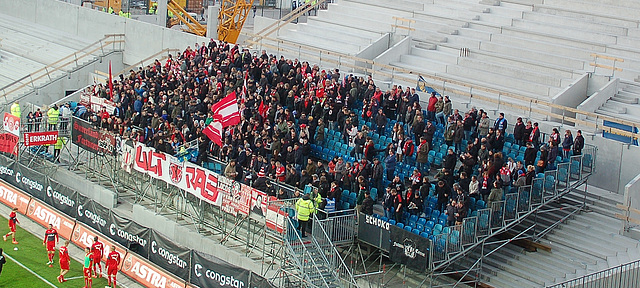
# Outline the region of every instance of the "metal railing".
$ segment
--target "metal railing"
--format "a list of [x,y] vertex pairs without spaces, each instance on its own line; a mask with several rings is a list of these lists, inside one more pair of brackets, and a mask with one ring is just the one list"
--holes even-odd
[[316,225],[320,225],[327,234],[330,240],[334,245],[351,244],[354,242],[356,230],[357,216],[355,209],[351,209],[347,210],[342,210],[334,212],[326,212],[319,209],[318,214],[319,220],[316,221]]
[[583,288],[622,287],[640,287],[640,260],[635,260],[635,261],[617,266],[583,276],[574,279],[548,286],[546,288],[567,288],[571,287],[576,288]]
[[[530,185],[518,187],[516,192],[505,193],[505,200],[489,203],[488,208],[476,210],[475,215],[465,218],[461,225],[446,227],[434,234],[431,248],[432,254],[429,265],[430,269],[437,270],[441,269],[473,249],[484,241],[516,225],[526,218],[570,191],[576,183],[581,183],[595,170],[595,162],[596,146],[586,146],[582,155],[572,156],[567,163],[559,163],[556,170],[545,171],[544,177],[536,177]],[[537,240],[545,235],[555,227],[557,223],[540,231],[534,231],[528,237]],[[569,215],[577,212],[583,207],[579,204]]]
[[[290,217],[286,217],[285,239],[284,243],[288,252],[295,264],[301,272],[306,282],[313,287],[330,287],[326,280],[316,261],[315,257],[309,252],[297,229],[297,221],[295,224]],[[317,285],[318,282],[324,285]]]
[[[30,87],[35,88],[35,82],[46,77],[50,80],[52,79],[52,73],[59,71],[65,72],[63,69],[73,65],[79,65],[79,61],[89,57],[95,57],[94,53],[99,52],[100,55],[104,55],[107,47],[112,46],[111,50],[122,50],[122,45],[124,42],[124,34],[107,34],[101,39],[96,41],[81,49],[39,69],[1,88],[0,89],[6,105],[17,99],[9,99],[6,97],[26,87]],[[27,79],[28,78],[30,80],[24,83],[22,81]]]
[[[323,223],[318,219],[315,213],[313,217],[314,224],[312,230],[313,241],[317,244],[319,249],[326,258],[327,262],[330,266],[330,269],[337,274],[336,276],[343,282],[341,287],[357,287],[357,285],[353,275],[337,250],[331,238],[327,233],[323,224],[330,223],[336,223],[334,222],[325,222],[330,220],[325,219]],[[355,214],[351,215],[345,215],[348,217],[355,218]],[[355,231],[355,226],[353,226],[353,231]],[[334,225],[332,228],[336,228]],[[355,224],[354,220],[353,224]]]

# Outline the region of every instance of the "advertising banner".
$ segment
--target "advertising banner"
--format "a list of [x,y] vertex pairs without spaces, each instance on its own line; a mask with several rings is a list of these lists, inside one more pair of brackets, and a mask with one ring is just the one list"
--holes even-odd
[[125,247],[131,251],[145,258],[148,258],[149,252],[149,247],[150,229],[140,225],[135,222],[125,218],[118,216],[111,212],[108,228],[109,233],[107,235],[112,239]]
[[121,270],[124,274],[146,287],[163,288],[181,288],[185,287],[185,283],[179,279],[172,276],[143,258],[142,258],[134,253],[128,253],[124,258]]
[[202,288],[224,287],[225,288],[248,288],[250,271],[228,263],[222,260],[212,256],[193,251],[191,259],[191,273],[190,282]]
[[420,236],[400,228],[392,224],[390,228],[391,234],[391,246],[389,252],[390,260],[396,263],[404,264],[411,268],[421,271],[425,271],[426,269],[429,255],[430,240],[424,238]]
[[73,118],[72,133],[72,142],[82,148],[93,153],[102,154],[113,155],[116,148],[116,139],[115,135],[109,132],[96,129],[89,123],[76,117]]
[[133,170],[143,173],[177,187],[191,194],[208,203],[218,206],[222,206],[223,196],[219,194],[218,183],[220,179],[224,178],[215,173],[195,164],[188,162],[180,162],[175,157],[160,152],[156,152],[153,148],[147,147],[137,142],[133,149],[123,144],[125,153],[130,150],[132,160],[130,164],[124,161],[128,159],[123,158],[123,166],[131,165]]
[[7,112],[4,113],[4,118],[3,125],[4,131],[6,131],[14,135],[19,137],[20,133],[20,118],[11,114]]
[[68,216],[75,219],[77,216],[77,192],[69,188],[54,181],[49,179],[47,182],[45,202],[49,205],[62,212]]
[[369,215],[363,214],[365,213],[360,213],[358,219],[359,224],[358,227],[358,239],[375,247],[380,248],[385,251],[389,251],[390,245],[389,239],[390,229],[391,225],[387,222]]
[[95,240],[94,240],[97,235],[99,237],[98,241],[104,245],[104,249],[102,259],[105,262],[107,257],[110,252],[111,247],[116,247],[116,252],[120,253],[121,259],[121,267],[126,254],[126,250],[121,246],[112,241],[106,237],[96,232],[92,229],[81,223],[76,223],[75,227],[72,234],[70,241],[76,245],[80,247],[91,247]]
[[24,132],[24,145],[28,147],[30,146],[51,145],[56,144],[58,137],[58,131],[47,131],[43,132]]
[[43,226],[47,228],[50,223],[56,229],[61,237],[68,239],[71,237],[76,221],[60,213],[54,209],[35,199],[31,199],[27,211],[26,216],[31,219]]
[[172,273],[182,279],[188,279],[189,275],[191,250],[176,244],[161,234],[151,229],[149,260],[160,267]]
[[110,215],[109,210],[105,208],[101,205],[96,203],[91,199],[87,197],[82,196],[81,194],[77,194],[78,202],[76,210],[77,212],[77,220],[88,225],[90,227],[94,229],[104,235],[110,235],[109,230],[110,223],[111,219]]
[[28,168],[24,167],[20,164],[17,163],[12,166],[15,173],[14,177],[8,177],[4,178],[8,182],[13,185],[17,188],[22,190],[34,197],[41,200],[45,200],[46,186],[46,177],[42,174],[34,171]]
[[[18,208],[18,211],[22,214],[26,214],[27,210],[31,197],[15,189],[5,182],[0,180],[0,202],[12,208]],[[8,171],[6,167],[0,166],[0,173],[5,174],[12,170]]]

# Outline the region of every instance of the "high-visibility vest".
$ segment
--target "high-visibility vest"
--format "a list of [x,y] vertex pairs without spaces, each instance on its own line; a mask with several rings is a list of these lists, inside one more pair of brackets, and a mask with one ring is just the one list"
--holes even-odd
[[10,108],[11,113],[12,115],[17,117],[21,117],[21,112],[20,105],[18,103],[14,103]]
[[48,119],[48,123],[51,124],[57,124],[60,112],[57,110],[53,108],[50,108],[47,113]]
[[54,149],[62,149],[62,148],[66,143],[66,139],[63,137],[58,137],[57,141],[54,145]]
[[298,220],[303,221],[308,221],[310,217],[310,216],[315,210],[313,202],[310,200],[305,200],[301,198],[297,200],[296,205],[296,209]]
[[108,13],[111,14],[115,13],[114,12],[113,8],[111,7],[108,8]]

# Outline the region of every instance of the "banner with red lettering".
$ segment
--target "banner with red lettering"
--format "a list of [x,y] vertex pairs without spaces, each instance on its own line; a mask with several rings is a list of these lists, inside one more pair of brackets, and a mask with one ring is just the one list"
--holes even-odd
[[[15,189],[8,184],[3,181],[0,181],[0,202],[1,202],[11,208],[18,208],[18,211],[22,214],[26,214],[28,205],[31,197]],[[14,172],[11,168],[0,166],[0,173],[5,174],[13,174]]]
[[60,213],[54,209],[34,198],[32,198],[27,209],[26,216],[31,219],[43,226],[47,228],[50,223],[57,230],[60,236],[69,239],[72,234],[76,221]]
[[80,104],[92,110],[97,112],[102,111],[103,106],[106,110],[111,116],[113,114],[116,107],[115,103],[107,99],[105,99],[87,92],[83,92],[80,96]]
[[278,232],[283,234],[286,220],[286,217],[288,217],[288,213],[284,211],[283,206],[281,201],[274,201],[268,203],[267,207],[266,216],[266,226],[270,229]]
[[0,134],[0,152],[11,153],[9,154],[17,155],[17,151],[18,151],[17,147],[19,139],[19,137],[9,133],[4,133]]
[[[190,162],[180,162],[176,157],[159,152],[155,152],[155,149],[143,145],[138,143],[132,145],[126,142],[123,146],[123,155],[129,154],[127,160],[124,156],[122,165],[126,167],[130,165],[131,169],[148,175],[177,187],[193,195],[206,202],[217,206],[221,206],[223,201],[223,196],[219,194],[218,183],[219,179],[225,178],[209,170]],[[125,160],[130,161],[130,163],[125,163]]]
[[52,145],[56,143],[58,138],[58,131],[47,131],[43,132],[24,132],[24,145],[28,147],[31,146],[48,145]]
[[94,128],[92,124],[76,117],[73,117],[72,134],[72,142],[82,148],[93,153],[113,155],[116,147],[116,138],[114,134],[110,132],[101,130]]

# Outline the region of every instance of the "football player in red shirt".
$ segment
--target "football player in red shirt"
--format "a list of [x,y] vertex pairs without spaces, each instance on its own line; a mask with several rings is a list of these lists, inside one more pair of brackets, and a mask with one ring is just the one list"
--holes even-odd
[[12,243],[14,244],[18,244],[15,237],[16,231],[16,224],[20,224],[16,217],[17,215],[18,208],[14,208],[10,214],[8,224],[9,224],[10,232],[3,236],[3,240],[6,241],[9,236],[12,236]]
[[108,279],[108,286],[115,288],[116,288],[116,276],[121,259],[120,255],[116,250],[115,246],[111,246],[111,251],[108,255],[106,262],[107,273]]
[[[91,249],[92,254],[93,254],[91,267],[94,273],[94,278],[102,277],[102,272],[101,259],[104,252],[104,247],[102,243],[98,241],[98,237],[96,235],[95,237]],[[97,273],[97,269],[95,269],[96,264],[99,268],[100,272],[100,274]]]
[[46,245],[47,252],[48,256],[48,260],[47,265],[49,265],[49,267],[53,267],[55,252],[55,246],[59,240],[57,231],[56,230],[53,226],[54,225],[50,224],[48,229],[45,231],[45,235],[43,241],[43,245]]
[[68,274],[70,262],[70,257],[68,251],[68,246],[69,242],[67,239],[59,249],[59,254],[60,274],[57,278],[60,283],[68,281],[64,279],[64,275]]

